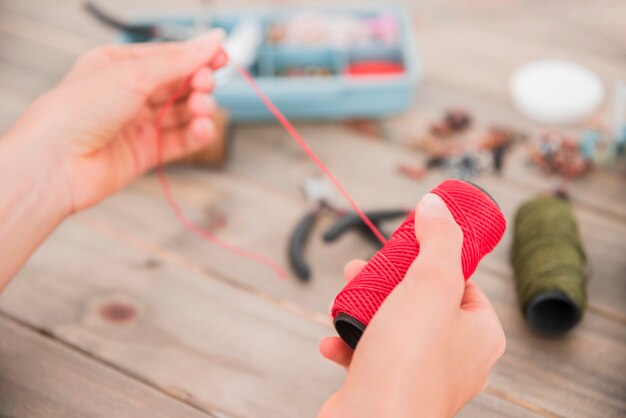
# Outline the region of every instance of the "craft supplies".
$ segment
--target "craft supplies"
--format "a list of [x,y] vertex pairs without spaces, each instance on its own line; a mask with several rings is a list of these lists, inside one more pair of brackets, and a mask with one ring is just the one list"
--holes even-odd
[[403,175],[410,178],[417,180],[422,180],[426,176],[427,172],[425,168],[421,167],[412,166],[407,164],[399,164],[397,167],[398,172]]
[[506,154],[514,143],[522,141],[526,139],[526,135],[524,133],[500,126],[492,126],[478,144],[480,148],[491,153],[492,161],[492,168],[494,173],[499,174],[502,172],[504,165]]
[[[476,129],[472,129],[472,115],[463,108],[453,108],[445,111],[441,119],[429,124],[429,134],[418,139],[415,143],[420,149],[430,155],[426,165],[426,169],[441,168],[449,172],[451,176],[463,179],[468,179],[490,169],[499,175],[503,170],[506,154],[513,144],[526,139],[526,134],[503,126],[491,126],[485,134],[477,135]],[[402,169],[400,173],[410,176],[410,172]]]
[[[401,226],[397,229],[384,247],[374,255],[360,273],[344,287],[335,299],[332,309],[335,328],[344,341],[354,349],[364,330],[377,310],[395,286],[403,280],[407,270],[419,253],[419,244],[416,240],[414,225],[414,212],[412,212]],[[463,233],[462,266],[463,274],[466,280],[471,276],[482,257],[492,250],[502,237],[506,226],[505,218],[495,202],[484,192],[476,186],[457,180],[446,180],[431,191],[436,194],[445,202]]]
[[[212,11],[209,19],[202,19],[215,28],[222,28],[227,34],[226,47],[234,62],[238,62],[246,68],[276,105],[290,118],[307,119],[321,119],[378,118],[403,112],[412,105],[415,90],[421,71],[410,14],[401,7],[384,5],[376,6],[344,7],[339,5],[330,8],[318,7],[307,8],[289,7],[257,9],[244,11]],[[215,98],[220,107],[225,108],[234,122],[246,121],[271,120],[273,116],[240,76],[231,67],[217,72]],[[195,34],[199,14],[181,11],[134,16],[132,20],[116,25],[122,32],[122,40],[126,42],[144,42],[163,39],[153,37],[155,27],[180,28],[180,35],[176,39],[187,38]],[[397,74],[381,76],[351,76],[347,72],[348,67],[368,62],[384,62],[394,67]],[[330,31],[330,38],[307,38],[318,30],[314,24],[329,15],[343,28],[343,33]],[[295,28],[294,19],[304,15],[307,26],[292,29],[305,39],[287,41],[276,34],[290,21]],[[357,31],[347,28],[341,21],[353,21]],[[229,43],[245,45],[241,49]],[[247,59],[234,57],[241,53]],[[349,45],[340,48],[332,45]],[[363,32],[365,36],[354,35]]]
[[263,28],[260,20],[250,16],[240,19],[240,20],[229,33],[224,42],[224,48],[229,57],[229,63],[218,71],[216,73],[216,83],[217,87],[222,87],[231,81],[237,72],[234,63],[247,69],[251,68],[256,61],[259,47],[263,39]]
[[[540,140],[539,145],[532,150],[531,155],[531,159],[541,168],[548,173],[555,173],[569,179],[577,178],[589,172],[592,166],[592,158],[582,153],[578,139],[563,134],[555,131],[550,131],[543,134]],[[585,147],[591,149],[591,143]]]
[[[249,250],[242,249],[223,240],[213,233],[193,223],[185,214],[172,193],[163,165],[162,123],[165,116],[175,102],[188,92],[190,85],[190,77],[168,98],[159,111],[156,118],[155,125],[157,162],[156,169],[157,175],[166,200],[179,222],[184,228],[198,236],[239,256],[256,261],[267,266],[275,272],[278,277],[282,278],[286,278],[286,273],[281,267],[268,257]],[[215,56],[222,58],[225,53],[221,52]],[[240,71],[245,71],[242,67]]]
[[347,48],[374,42],[380,42],[390,44],[397,42],[399,31],[399,24],[395,16],[387,14],[382,14],[371,17],[364,17],[342,12],[306,11],[291,15],[272,24],[268,30],[267,39],[270,43],[281,44],[316,46],[335,48]]
[[129,39],[133,42],[166,41],[181,41],[186,40],[192,37],[196,34],[196,28],[192,25],[181,25],[175,22],[168,23],[166,22],[155,22],[149,23],[145,22],[129,23],[122,20],[106,12],[92,1],[85,2],[85,10],[96,19],[107,26],[123,31]]
[[330,184],[323,178],[310,176],[304,179],[302,184],[302,188],[305,193],[308,203],[308,209],[306,213],[297,224],[293,231],[289,240],[288,251],[288,256],[291,267],[297,277],[302,281],[307,281],[310,279],[311,271],[304,257],[304,250],[313,228],[317,220],[324,209],[331,211],[337,211],[334,194],[334,190],[330,188]]
[[446,110],[441,120],[431,123],[429,130],[432,135],[438,138],[445,138],[449,137],[454,133],[459,133],[464,131],[471,126],[472,120],[471,115],[466,110],[458,108],[459,109],[450,109]]
[[[324,212],[331,213],[338,216],[338,220],[324,235],[324,242],[333,242],[349,230],[356,230],[362,233],[369,239],[380,245],[379,240],[365,224],[360,216],[347,210],[339,205],[329,182],[324,177],[309,176],[304,179],[302,186],[308,201],[308,210],[296,226],[290,238],[288,248],[288,256],[291,267],[298,279],[307,282],[311,276],[311,271],[305,258],[304,251],[313,229],[317,221]],[[372,210],[364,212],[366,216],[378,229],[383,221],[405,216],[409,212],[398,208],[398,210]],[[385,239],[389,238],[385,234]]]
[[596,130],[587,130],[581,135],[579,148],[581,156],[587,160],[594,160],[597,154],[596,150],[601,140],[601,133]]
[[604,87],[601,79],[590,69],[581,65],[571,62],[559,60],[545,59],[531,62],[520,67],[512,74],[510,82],[510,92],[516,107],[524,116],[541,123],[557,125],[574,124],[582,121],[598,108],[604,97]]
[[[162,107],[159,112],[156,119],[157,173],[160,183],[168,204],[181,224],[191,232],[242,257],[251,259],[270,267],[280,278],[285,278],[286,274],[283,269],[270,259],[260,254],[240,248],[222,240],[211,232],[195,224],[188,219],[175,199],[169,185],[163,166],[162,144],[161,131],[162,120],[173,104],[189,90],[190,79],[187,79]],[[319,168],[336,189],[343,195],[362,222],[383,245],[387,242],[387,238],[382,234],[374,223],[360,208],[331,172],[318,157],[291,123],[265,94],[254,80],[251,74],[244,68],[233,63],[238,71],[268,109],[272,113],[294,140],[305,152],[309,157]],[[228,60],[227,54],[223,50],[215,56],[217,61]]]
[[488,154],[477,151],[467,151],[460,154],[451,156],[447,158],[444,164],[445,169],[451,173],[451,176],[463,180],[467,180],[487,170],[489,166],[489,158]]
[[391,61],[372,60],[370,61],[363,61],[350,64],[346,67],[345,74],[350,77],[383,77],[396,76],[404,73],[405,71],[404,67],[399,63]]
[[472,120],[470,114],[466,111],[462,109],[451,109],[446,111],[444,118],[444,122],[449,129],[454,132],[461,132],[470,127]]
[[333,75],[333,68],[325,66],[319,66],[309,65],[307,66],[302,66],[298,67],[294,66],[282,70],[277,74],[281,77],[293,78],[298,77],[329,77]]
[[582,318],[586,305],[586,258],[575,216],[569,203],[561,198],[549,196],[541,196],[525,202],[518,210],[515,216],[511,257],[520,307],[528,323],[536,332],[547,335],[558,335],[570,330]]
[[611,134],[612,144],[609,149],[610,155],[612,157],[622,154],[626,151],[626,83],[622,82],[616,82],[613,91],[613,96],[611,114]]
[[[334,242],[347,232],[353,230],[358,232],[372,242],[379,248],[383,245],[371,232],[356,213],[350,212],[346,212],[340,216],[338,220],[324,233],[323,240],[328,243]],[[387,209],[383,210],[370,210],[365,212],[368,218],[380,229],[383,222],[392,221],[398,218],[403,218],[407,216],[410,211],[403,209]],[[389,235],[383,231],[387,239]]]

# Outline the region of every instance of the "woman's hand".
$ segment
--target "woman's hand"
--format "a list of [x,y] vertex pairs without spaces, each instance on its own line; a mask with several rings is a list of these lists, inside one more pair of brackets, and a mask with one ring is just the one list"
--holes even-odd
[[187,78],[191,77],[191,92],[173,105],[163,120],[162,141],[164,162],[171,161],[206,146],[214,137],[214,127],[210,118],[217,106],[208,94],[213,88],[213,70],[226,62],[222,50],[223,31],[212,31],[205,35],[184,43],[164,43],[104,46],[88,52],[81,57],[60,84],[37,100],[8,135],[22,141],[29,140],[31,149],[40,149],[56,162],[54,173],[65,181],[64,195],[67,199],[68,211],[72,213],[93,205],[122,187],[157,163],[155,119],[163,104]]
[[[471,282],[464,283],[461,266],[462,232],[442,200],[434,194],[427,194],[416,209],[415,233],[420,244],[420,253],[403,280],[387,298],[366,329],[354,353],[339,337],[329,337],[321,340],[320,347],[321,354],[347,369],[348,375],[340,389],[325,403],[319,418],[416,417],[450,417],[486,387],[490,369],[505,351],[505,338],[501,325],[490,303],[482,291]],[[353,261],[345,267],[346,280],[354,278],[366,263],[362,261]]]
[[165,163],[206,146],[214,137],[214,127],[210,118],[216,106],[208,94],[213,88],[212,70],[223,66],[227,58],[222,51],[223,31],[214,31],[185,43],[149,44],[100,47],[83,55],[60,84],[39,98],[0,140],[0,264],[0,291],[34,250],[68,215],[95,204],[116,191],[157,163],[157,152],[155,120],[164,103],[189,77],[192,91],[174,104],[162,122],[162,155]]

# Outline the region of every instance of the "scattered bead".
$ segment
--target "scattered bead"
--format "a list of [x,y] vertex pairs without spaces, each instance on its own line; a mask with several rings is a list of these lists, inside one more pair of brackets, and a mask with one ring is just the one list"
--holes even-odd
[[464,110],[460,109],[451,109],[445,112],[444,121],[449,129],[455,132],[460,132],[470,127],[472,119],[468,112]]

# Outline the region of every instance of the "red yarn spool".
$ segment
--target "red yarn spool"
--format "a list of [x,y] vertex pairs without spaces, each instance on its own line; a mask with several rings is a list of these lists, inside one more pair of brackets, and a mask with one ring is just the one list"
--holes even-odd
[[[385,246],[372,257],[363,269],[336,297],[332,310],[332,315],[337,332],[348,345],[355,348],[364,330],[382,303],[395,287],[404,277],[408,269],[419,253],[419,244],[416,239],[414,228],[414,213],[413,211],[394,233]],[[475,270],[479,261],[497,245],[506,229],[506,221],[498,206],[489,195],[474,185],[458,180],[446,180],[431,191],[443,200],[463,232],[462,269],[466,281]]]

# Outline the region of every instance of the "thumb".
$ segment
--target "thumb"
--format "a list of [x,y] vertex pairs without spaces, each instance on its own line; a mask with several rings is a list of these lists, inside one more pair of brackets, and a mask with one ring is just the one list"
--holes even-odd
[[222,29],[214,29],[205,34],[187,41],[174,44],[166,45],[160,50],[124,64],[128,66],[131,82],[136,83],[136,88],[147,96],[158,87],[164,84],[170,83],[190,75],[196,70],[203,66],[208,66],[213,58],[222,50],[222,43],[225,35]]
[[425,195],[419,203],[415,211],[415,231],[417,240],[420,245],[420,251],[418,256],[407,273],[407,279],[433,282],[428,284],[434,286],[446,292],[453,292],[456,301],[460,302],[463,293],[464,283],[461,262],[461,252],[463,241],[463,233],[440,196],[430,193]]

